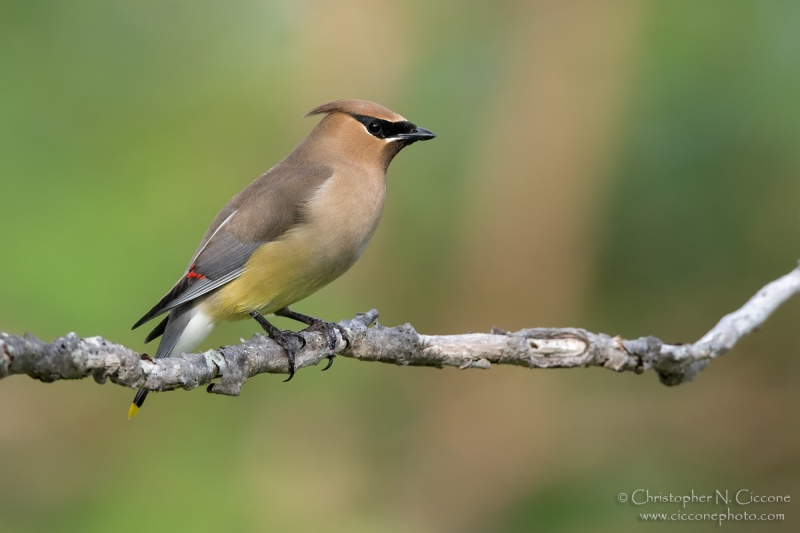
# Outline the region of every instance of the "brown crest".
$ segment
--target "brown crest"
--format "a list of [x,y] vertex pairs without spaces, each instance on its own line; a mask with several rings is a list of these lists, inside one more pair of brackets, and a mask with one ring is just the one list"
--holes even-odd
[[386,120],[394,122],[406,120],[403,117],[380,105],[369,101],[353,99],[347,99],[343,100],[339,100],[321,105],[311,110],[306,116],[328,113],[338,112],[350,115],[362,115]]

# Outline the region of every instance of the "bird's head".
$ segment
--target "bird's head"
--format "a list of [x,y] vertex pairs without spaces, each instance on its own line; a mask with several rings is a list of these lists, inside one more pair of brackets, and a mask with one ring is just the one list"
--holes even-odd
[[400,115],[378,104],[363,100],[339,100],[316,107],[306,115],[327,114],[317,127],[317,141],[325,144],[336,145],[337,150],[343,150],[347,157],[360,159],[367,164],[374,162],[386,167],[401,149],[415,142],[433,139],[435,134],[410,122]]

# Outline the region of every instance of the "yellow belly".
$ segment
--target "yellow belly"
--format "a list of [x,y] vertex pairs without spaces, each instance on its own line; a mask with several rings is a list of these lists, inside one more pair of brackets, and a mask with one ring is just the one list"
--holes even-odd
[[266,244],[257,249],[248,262],[241,276],[217,290],[204,303],[204,307],[215,322],[248,318],[249,313],[253,311],[269,314],[305,298],[343,274],[357,260],[357,254],[348,249],[342,249],[330,254],[330,246],[308,237],[301,232],[290,233],[287,237]]
[[269,314],[305,298],[331,282],[349,269],[361,254],[376,228],[385,199],[385,185],[383,172],[372,175],[354,171],[336,174],[323,185],[309,202],[306,211],[307,221],[289,231],[276,240],[265,244],[258,248],[249,259],[241,276],[212,293],[203,303],[205,310],[215,322],[245,318],[253,311]]

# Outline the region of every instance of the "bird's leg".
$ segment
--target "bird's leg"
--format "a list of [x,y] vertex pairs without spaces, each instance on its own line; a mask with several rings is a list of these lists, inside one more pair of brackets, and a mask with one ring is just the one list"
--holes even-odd
[[293,378],[296,370],[296,362],[295,358],[296,350],[305,346],[305,339],[300,335],[291,331],[284,331],[277,328],[265,319],[258,311],[253,311],[249,313],[262,327],[270,338],[271,338],[286,351],[289,362],[289,377],[283,381],[288,382]]
[[287,306],[275,312],[275,315],[292,319],[303,323],[309,326],[305,331],[318,331],[324,334],[329,344],[331,350],[331,354],[328,358],[328,363],[323,371],[331,367],[334,358],[336,354],[334,352],[337,340],[335,331],[337,330],[346,344],[345,351],[349,348],[351,343],[348,335],[345,329],[339,325],[306,315],[292,311]]

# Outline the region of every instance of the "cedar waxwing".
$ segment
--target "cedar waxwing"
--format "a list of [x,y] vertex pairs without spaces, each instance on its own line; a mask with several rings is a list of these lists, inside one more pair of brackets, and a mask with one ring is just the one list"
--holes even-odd
[[[281,331],[266,320],[263,315],[272,313],[302,322],[325,334],[334,350],[337,325],[291,311],[288,306],[312,294],[346,272],[361,255],[377,226],[385,200],[385,176],[389,164],[401,149],[415,142],[435,138],[431,131],[418,127],[401,116],[375,103],[359,100],[340,100],[314,108],[308,115],[326,115],[290,155],[246,187],[223,207],[208,229],[182,277],[158,303],[134,325],[133,329],[164,313],[170,313],[146,338],[146,343],[162,335],[155,358],[190,352],[222,321],[254,318],[274,340],[286,350],[289,360],[289,381],[295,373],[295,349],[302,346],[302,337],[291,331]],[[133,417],[144,402],[148,391],[140,388],[129,410],[129,417]]]

